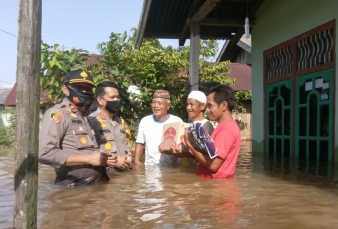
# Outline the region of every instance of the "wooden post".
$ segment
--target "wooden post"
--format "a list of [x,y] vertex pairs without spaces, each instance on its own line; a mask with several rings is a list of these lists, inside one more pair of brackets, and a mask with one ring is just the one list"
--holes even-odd
[[15,167],[14,187],[15,195],[15,203],[13,224],[14,228],[37,228],[37,202],[38,180],[38,143],[39,121],[39,112],[40,86],[39,75],[40,69],[41,33],[42,0],[20,0],[19,5],[19,16],[18,21],[19,29],[18,34],[17,57],[17,74],[16,72],[17,88],[16,119]]
[[190,90],[198,90],[199,78],[199,58],[200,52],[199,54],[200,46],[200,26],[198,22],[192,22],[190,25],[190,66],[189,73],[190,83],[191,87]]

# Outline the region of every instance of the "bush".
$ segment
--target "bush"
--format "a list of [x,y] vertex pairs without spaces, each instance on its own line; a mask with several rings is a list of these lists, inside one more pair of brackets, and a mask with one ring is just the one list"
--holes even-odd
[[15,139],[15,128],[11,127],[0,127],[0,148],[10,147],[14,145]]

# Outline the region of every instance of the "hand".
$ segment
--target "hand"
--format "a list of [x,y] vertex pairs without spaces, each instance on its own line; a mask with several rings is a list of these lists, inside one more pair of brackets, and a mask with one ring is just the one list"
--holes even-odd
[[190,150],[194,149],[193,148],[192,144],[190,143],[192,142],[191,137],[188,131],[188,129],[186,129],[184,135],[184,139],[186,147]]
[[194,156],[191,152],[187,147],[185,144],[181,144],[177,146],[177,151],[180,152],[182,158],[183,157],[190,157],[194,158]]
[[178,153],[182,153],[182,149],[183,145],[182,143],[180,144],[179,144],[175,146],[174,147],[174,151]]
[[138,160],[135,159],[134,162],[135,167],[136,166],[140,166],[144,164]]
[[117,155],[110,153],[109,153],[107,162],[107,166],[110,167],[114,167],[117,161]]
[[162,144],[161,143],[158,147],[158,151],[161,153],[169,155],[173,155],[175,152],[174,153],[175,149],[174,149],[175,147],[176,146],[172,146],[168,149],[164,149]]
[[117,156],[117,161],[114,167],[120,170],[124,170],[129,168],[131,163],[128,161],[126,157],[127,157],[127,155],[125,156]]
[[92,152],[92,153],[88,155],[88,164],[92,165],[93,166],[105,166],[107,163],[108,158],[108,154],[102,153],[98,151],[96,151]]
[[125,161],[129,166],[130,167],[132,165],[133,159],[131,155],[126,155],[125,157]]

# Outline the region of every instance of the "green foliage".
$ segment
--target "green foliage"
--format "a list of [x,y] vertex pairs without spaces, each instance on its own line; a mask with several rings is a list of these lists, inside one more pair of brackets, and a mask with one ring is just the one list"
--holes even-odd
[[8,111],[10,115],[9,118],[10,127],[0,127],[0,148],[10,147],[14,145],[15,139],[15,129],[16,125],[15,112],[13,108],[9,108]]
[[[99,55],[95,56],[97,63],[88,67],[88,70],[93,74],[96,83],[108,80],[115,82],[120,85],[121,105],[121,115],[129,124],[132,129],[132,133],[135,133],[140,118],[151,113],[151,106],[152,94],[155,89],[168,89],[171,93],[171,98],[172,106],[170,112],[183,118],[187,119],[187,115],[185,109],[185,103],[187,95],[189,91],[189,78],[188,74],[190,49],[186,47],[173,48],[172,46],[167,47],[163,47],[157,39],[145,39],[140,49],[133,50],[136,31],[134,28],[130,36],[125,33],[121,34],[111,33],[109,41],[98,44]],[[205,59],[212,57],[217,53],[217,42],[213,40],[201,41],[200,51],[202,59],[200,61],[200,82],[216,82],[234,84],[236,80],[226,77],[225,72],[229,71],[229,62],[225,62],[213,64],[206,63]],[[136,85],[140,91],[140,95],[130,95],[127,88],[131,85]]]
[[49,100],[49,105],[59,102],[63,97],[61,90],[62,82],[62,78],[71,70],[76,70],[82,68],[86,68],[85,62],[88,56],[88,52],[84,50],[80,49],[75,49],[67,50],[63,48],[60,48],[58,44],[51,46],[45,43],[42,43],[41,52],[41,74],[40,83],[43,89],[47,92]]
[[235,113],[246,113],[246,109],[242,106],[242,102],[245,101],[252,100],[252,91],[250,90],[244,90],[240,91],[237,91],[235,94],[236,105],[233,111]]
[[15,141],[15,128],[11,127],[1,127],[0,130],[0,146],[2,147],[6,147],[13,146]]
[[250,90],[243,90],[241,91],[237,91],[235,95],[235,99],[238,100],[243,101],[252,100],[252,91]]
[[8,111],[10,115],[9,118],[10,127],[13,128],[17,127],[16,126],[16,117],[15,110],[12,108],[8,108]]
[[13,146],[15,141],[15,128],[11,127],[0,127],[0,148],[3,148]]

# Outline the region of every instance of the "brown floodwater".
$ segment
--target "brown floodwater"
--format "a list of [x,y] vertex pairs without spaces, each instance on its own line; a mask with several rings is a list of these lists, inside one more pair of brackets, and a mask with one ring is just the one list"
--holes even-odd
[[[101,184],[72,188],[58,187],[53,184],[54,172],[49,166],[40,165],[39,172],[38,217],[38,228],[179,228],[298,228],[338,228],[338,183],[331,164],[294,161],[276,157],[267,158],[260,154],[251,154],[251,143],[247,142],[243,144],[234,178],[227,179],[201,179],[196,176],[193,169],[189,168],[182,170],[178,168],[151,166],[145,168],[135,169],[129,172],[112,174],[109,184]],[[14,190],[13,185],[13,150],[1,150],[0,155],[0,228],[12,228],[13,222]]]

